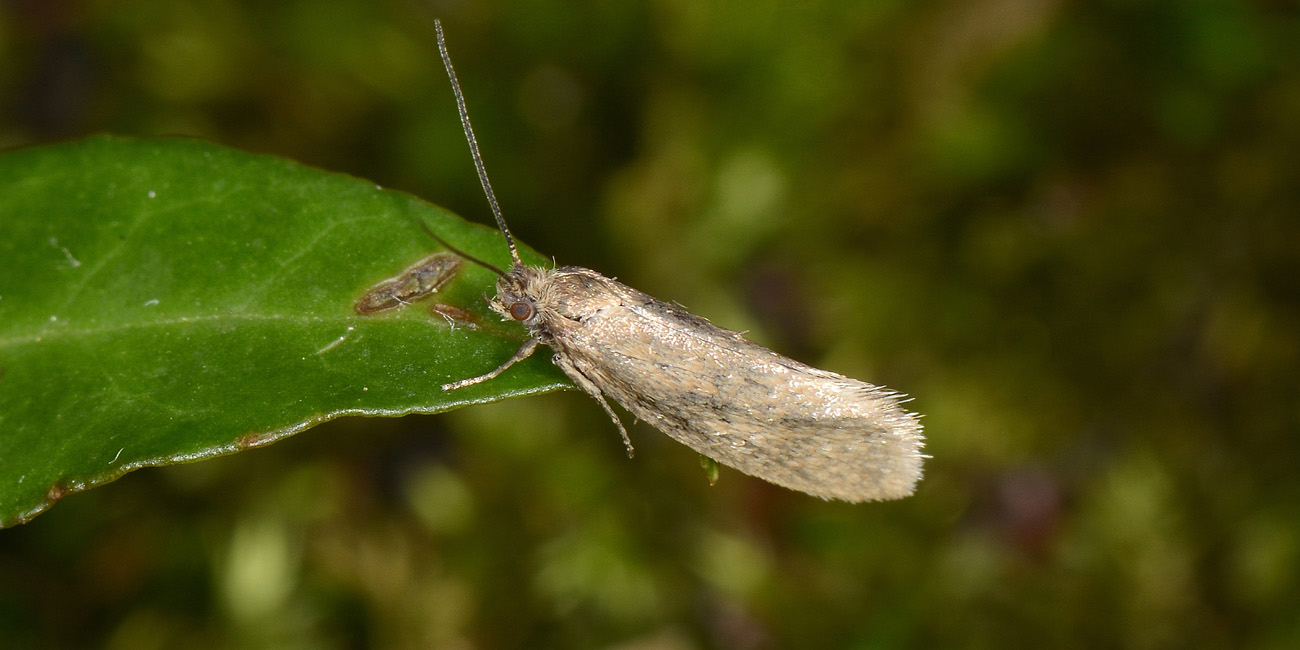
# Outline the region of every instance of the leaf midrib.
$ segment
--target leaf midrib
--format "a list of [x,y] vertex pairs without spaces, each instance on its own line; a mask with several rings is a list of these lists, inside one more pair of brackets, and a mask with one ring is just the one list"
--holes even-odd
[[68,339],[87,338],[136,329],[145,329],[161,327],[230,322],[238,323],[259,322],[284,322],[301,325],[322,323],[344,325],[352,325],[360,321],[356,317],[342,316],[321,316],[294,314],[218,314],[212,315],[184,316],[158,320],[110,324],[91,328],[67,329],[50,329],[31,334],[0,338],[0,349],[10,349],[23,345]]

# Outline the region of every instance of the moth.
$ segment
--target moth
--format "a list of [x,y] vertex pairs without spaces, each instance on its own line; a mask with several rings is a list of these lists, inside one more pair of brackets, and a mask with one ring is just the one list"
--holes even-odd
[[612,398],[635,416],[710,459],[765,481],[826,499],[858,502],[910,496],[922,474],[923,438],[919,416],[902,408],[903,394],[791,360],[690,313],[588,269],[570,266],[554,269],[524,265],[488,179],[439,22],[435,21],[438,47],[454,93],[460,118],[481,183],[513,262],[507,271],[465,255],[466,259],[493,270],[499,277],[489,306],[506,320],[520,322],[531,336],[514,355],[489,373],[443,385],[447,392],[491,380],[544,345],[552,349],[554,364],[601,405],[617,427],[631,457],[633,448],[625,427],[605,397]]

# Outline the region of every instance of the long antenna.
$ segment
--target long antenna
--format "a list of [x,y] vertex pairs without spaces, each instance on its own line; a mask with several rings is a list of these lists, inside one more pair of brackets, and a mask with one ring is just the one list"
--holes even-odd
[[500,277],[504,277],[508,274],[496,266],[470,255],[462,250],[454,246],[436,233],[421,219],[420,224],[428,235],[440,244],[455,254],[473,263],[490,270]]
[[439,51],[452,86],[464,132],[468,142],[480,181],[497,222],[507,242],[514,266],[518,267],[523,265],[517,250],[515,242],[505,222],[487,175],[470,121],[464,98],[447,49],[440,20],[434,20]]

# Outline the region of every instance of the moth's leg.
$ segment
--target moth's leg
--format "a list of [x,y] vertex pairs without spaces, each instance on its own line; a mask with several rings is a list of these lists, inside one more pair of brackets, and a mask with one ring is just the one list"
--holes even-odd
[[442,385],[442,390],[447,391],[454,390],[486,381],[495,378],[511,366],[531,356],[540,342],[538,338],[532,338],[519,348],[513,356],[495,370],[480,376]]
[[624,442],[629,458],[634,458],[635,451],[629,436],[620,419],[608,403],[599,387],[566,358],[557,354],[552,361],[562,370],[583,390],[593,397],[604,409],[618,429]]

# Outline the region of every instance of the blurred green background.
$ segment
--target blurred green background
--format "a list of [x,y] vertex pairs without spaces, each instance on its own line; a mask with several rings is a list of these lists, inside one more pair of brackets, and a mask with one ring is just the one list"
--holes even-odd
[[0,646],[59,648],[590,648],[1300,648],[1300,15],[1292,2],[991,0],[909,2],[302,0],[81,1],[7,0],[0,4],[0,148],[40,144],[97,133],[184,134],[356,175],[430,199],[476,221],[489,221],[436,50],[431,18],[442,18],[494,184],[516,235],[563,263],[593,267],[806,362],[908,392],[924,418],[931,462],[914,498],[859,506],[822,502],[727,471],[709,488],[694,454],[642,424],[632,430],[639,456],[630,462],[605,414],[585,396],[568,392],[422,418],[340,420],[265,449],[192,465],[144,471],[67,500],[29,524],[0,532]]

